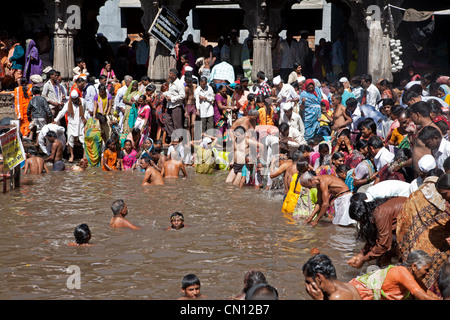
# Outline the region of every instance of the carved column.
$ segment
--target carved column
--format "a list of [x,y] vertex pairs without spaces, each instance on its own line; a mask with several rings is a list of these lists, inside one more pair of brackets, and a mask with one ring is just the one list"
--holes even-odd
[[65,20],[66,20],[64,11],[65,7],[60,0],[55,0],[55,17],[54,40],[54,48],[53,69],[59,71],[64,81],[70,81],[72,74],[72,70],[74,66],[73,37],[75,32],[68,29]]
[[272,60],[271,43],[272,39],[267,27],[265,27],[264,30],[258,28],[253,40],[253,53],[252,76],[252,80],[256,82],[257,73],[260,71],[264,71],[267,78],[271,79],[273,76]]
[[157,39],[150,35],[149,44],[150,48],[149,53],[149,64],[147,73],[151,80],[152,81],[157,84],[161,84],[165,82],[168,76],[168,73],[171,68],[176,68],[176,59],[170,54],[169,50],[160,43]]

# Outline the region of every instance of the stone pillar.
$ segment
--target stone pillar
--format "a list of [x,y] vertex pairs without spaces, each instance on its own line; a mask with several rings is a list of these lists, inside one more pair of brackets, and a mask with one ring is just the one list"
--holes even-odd
[[53,68],[61,73],[62,79],[65,81],[70,81],[72,77],[72,70],[74,67],[74,60],[73,43],[74,31],[68,30],[65,20],[64,8],[59,0],[55,0],[55,18],[54,41],[54,49]]
[[393,82],[393,77],[391,69],[391,59],[390,52],[389,35],[385,34],[383,31],[379,20],[370,19],[368,16],[369,39],[368,37],[368,73],[372,75],[373,81],[374,82],[378,81],[378,79],[386,79]]
[[258,71],[264,71],[267,78],[271,79],[273,77],[271,45],[272,39],[267,27],[264,31],[260,28],[257,28],[257,31],[253,39],[253,52],[252,75],[252,80],[256,81]]
[[150,34],[149,45],[150,46],[149,53],[149,58],[148,71],[147,73],[153,83],[157,84],[161,84],[165,82],[168,77],[168,73],[171,68],[176,68],[176,59],[170,54],[169,50],[165,47],[154,37]]

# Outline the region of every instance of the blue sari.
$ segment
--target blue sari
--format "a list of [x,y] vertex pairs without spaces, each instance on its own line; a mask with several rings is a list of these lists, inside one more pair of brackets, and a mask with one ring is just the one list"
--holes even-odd
[[305,129],[305,140],[307,141],[313,137],[319,132],[320,126],[320,121],[318,120],[321,116],[321,108],[320,104],[322,99],[322,93],[319,88],[315,87],[314,94],[306,91],[308,83],[305,81],[305,89],[301,92],[300,97],[300,101],[305,97],[304,125]]

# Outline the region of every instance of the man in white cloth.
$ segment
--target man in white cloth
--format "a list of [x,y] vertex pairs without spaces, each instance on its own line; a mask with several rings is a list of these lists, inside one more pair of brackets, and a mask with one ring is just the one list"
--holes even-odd
[[312,213],[307,219],[305,223],[314,227],[325,214],[330,204],[330,195],[333,195],[335,199],[334,202],[335,215],[332,221],[333,224],[343,226],[348,226],[356,223],[357,222],[349,217],[349,207],[352,194],[347,185],[338,177],[330,175],[325,175],[313,176],[311,173],[307,172],[300,176],[300,183],[303,187],[310,188],[317,188],[318,191],[317,196],[317,202]]
[[294,107],[295,102],[299,101],[300,97],[295,90],[290,84],[283,83],[283,81],[279,75],[273,79],[273,84],[276,89],[277,97],[277,103],[280,107],[280,123],[282,123],[282,119],[284,119],[284,108],[288,106]]
[[411,182],[410,187],[410,193],[417,191],[419,187],[420,187],[430,171],[437,168],[437,164],[435,159],[432,155],[428,154],[425,154],[418,162],[419,172],[418,177]]
[[385,180],[374,185],[368,188],[366,192],[365,192],[367,197],[367,201],[372,201],[379,198],[396,197],[409,197],[410,193],[410,183],[405,182],[400,180]]
[[46,139],[46,136],[47,132],[52,131],[56,133],[57,135],[57,139],[61,141],[65,149],[66,143],[65,128],[54,123],[50,123],[45,125],[44,125],[38,135],[38,140],[39,146],[42,152],[48,156],[50,156],[52,148],[52,144]]
[[[70,94],[70,98],[68,102],[66,102],[62,110],[58,114],[54,121],[55,124],[58,124],[61,119],[68,113],[67,121],[68,119],[67,130],[67,141],[69,148],[70,155],[69,162],[73,162],[74,157],[73,149],[76,137],[84,148],[84,125],[86,122],[84,115],[84,111],[86,107],[86,103],[84,99],[80,97],[77,91],[73,90]],[[84,151],[83,154],[84,157]]]

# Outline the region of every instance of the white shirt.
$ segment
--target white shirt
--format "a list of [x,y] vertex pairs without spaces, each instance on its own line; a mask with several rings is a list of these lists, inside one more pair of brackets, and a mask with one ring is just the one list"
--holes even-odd
[[389,197],[409,197],[410,193],[410,184],[406,182],[399,180],[385,180],[374,185],[368,188],[366,192],[367,197],[369,202],[375,199]]
[[127,86],[125,85],[118,89],[114,100],[114,105],[116,108],[116,110],[120,111],[120,109],[125,109],[125,103],[123,102],[123,98],[125,93],[127,89]]
[[376,108],[377,108],[377,102],[381,99],[381,95],[378,89],[374,84],[370,84],[370,85],[366,90],[366,104],[367,104]]
[[288,137],[291,138],[293,138],[293,141],[288,141],[288,145],[291,151],[293,151],[297,150],[300,145],[306,144],[306,142],[303,135],[297,129],[293,128],[289,128],[289,133]]
[[[199,111],[201,119],[202,118],[207,118],[213,116],[214,116],[214,109],[213,105],[214,101],[214,92],[211,86],[207,85],[206,86],[204,90],[199,84],[194,93],[197,108]],[[205,97],[208,100],[200,100],[199,96]]]
[[432,153],[436,160],[437,168],[438,168],[444,171],[443,164],[446,159],[450,156],[450,142],[443,138],[442,139],[438,149]]
[[302,136],[304,137],[304,131],[305,131],[303,122],[300,115],[295,112],[292,112],[291,120],[290,118],[289,120],[285,113],[282,120],[282,123],[285,123],[284,122],[288,124],[290,129],[293,128],[299,131]]
[[286,84],[284,83],[280,91],[277,90],[277,100],[280,104],[280,122],[282,118],[283,120],[284,114],[284,108],[285,104],[289,104],[292,109],[296,103],[292,101],[290,102],[285,102],[288,100],[295,99],[299,99],[299,96],[295,90],[290,84]]
[[[72,136],[76,137],[80,137],[84,136],[84,125],[80,117],[81,117],[80,110],[79,106],[73,103],[73,107],[74,115],[68,115],[67,134],[68,137]],[[68,106],[69,102],[66,102],[62,110],[58,114],[54,120],[57,123],[64,117],[68,110]],[[85,99],[79,98],[84,110],[86,110],[86,104]]]
[[177,78],[177,79],[170,84],[169,87],[168,91],[167,91],[163,93],[165,97],[170,97],[170,100],[167,100],[167,108],[170,109],[177,107],[183,104],[185,97],[185,87],[180,79]]
[[374,159],[374,163],[377,170],[378,171],[385,165],[391,163],[393,160],[395,155],[389,151],[389,150],[384,147],[382,147],[375,156]]
[[66,140],[65,131],[64,127],[58,125],[56,124],[50,123],[43,126],[38,136],[38,140],[40,148],[42,151],[44,153],[48,156],[50,156],[52,148],[52,144],[46,139],[46,136],[47,132],[52,131],[56,133],[57,135],[57,139],[61,141],[63,145],[64,149],[66,145]]
[[94,106],[94,99],[97,94],[97,91],[94,85],[89,85],[87,88],[83,98],[84,98],[86,103],[86,107],[85,112],[86,110],[92,112],[93,112]]

